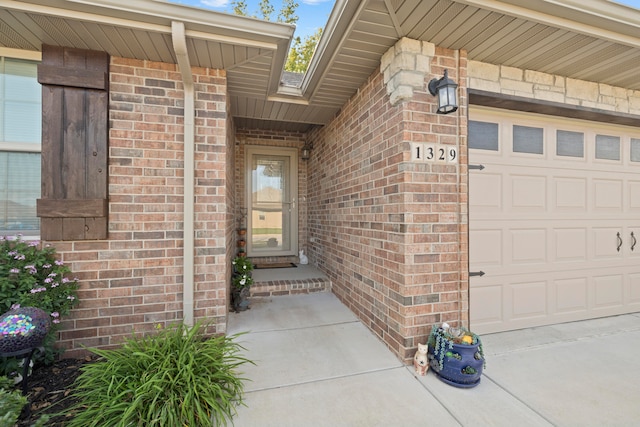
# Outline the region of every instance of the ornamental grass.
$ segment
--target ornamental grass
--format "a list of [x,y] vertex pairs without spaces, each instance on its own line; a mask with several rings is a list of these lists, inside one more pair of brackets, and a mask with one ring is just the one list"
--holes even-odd
[[243,381],[238,371],[242,364],[253,363],[240,356],[241,346],[234,341],[238,335],[205,337],[206,325],[199,323],[191,328],[181,324],[145,337],[131,337],[120,348],[112,350],[91,349],[99,358],[96,362],[85,365],[75,384],[74,394],[80,401],[70,409],[72,418],[67,427],[115,426],[187,426],[191,427],[227,425],[236,412],[235,406],[243,403]]

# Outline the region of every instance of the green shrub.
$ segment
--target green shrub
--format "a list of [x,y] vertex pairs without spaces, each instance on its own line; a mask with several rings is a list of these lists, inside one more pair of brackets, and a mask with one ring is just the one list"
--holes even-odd
[[[37,307],[51,315],[52,326],[44,342],[45,351],[43,355],[38,354],[36,361],[43,361],[48,364],[54,361],[57,351],[53,348],[59,328],[60,318],[68,314],[77,303],[77,294],[78,284],[76,279],[69,277],[71,273],[69,268],[56,258],[55,248],[49,247],[42,247],[39,242],[22,241],[20,237],[12,238],[0,236],[0,314],[8,311],[12,306]],[[9,374],[17,369],[19,362],[14,358],[5,358],[0,363],[0,375]]]
[[243,256],[237,256],[232,262],[233,268],[232,283],[234,287],[238,289],[249,288],[253,283],[253,279],[251,273],[253,269],[253,263],[247,258]]
[[18,391],[11,390],[11,386],[13,385],[13,381],[3,376],[4,377],[0,377],[0,407],[2,410],[0,417],[0,427],[13,427],[17,421],[23,407],[27,403],[27,399]]
[[200,323],[191,328],[183,325],[177,325],[146,337],[131,337],[120,348],[112,350],[91,349],[100,357],[96,362],[85,365],[75,384],[74,394],[80,401],[70,410],[74,415],[67,427],[118,426],[187,426],[191,427],[226,425],[235,413],[235,405],[242,404],[243,384],[244,379],[238,376],[237,367],[250,361],[238,355],[243,348],[233,341],[236,337],[223,336],[207,338],[204,333],[207,326]]

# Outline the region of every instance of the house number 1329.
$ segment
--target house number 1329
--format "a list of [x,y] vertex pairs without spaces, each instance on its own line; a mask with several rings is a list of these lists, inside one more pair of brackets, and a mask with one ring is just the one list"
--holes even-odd
[[411,143],[412,155],[410,160],[417,162],[433,162],[454,163],[458,163],[458,153],[457,148],[458,147],[447,145],[416,143]]

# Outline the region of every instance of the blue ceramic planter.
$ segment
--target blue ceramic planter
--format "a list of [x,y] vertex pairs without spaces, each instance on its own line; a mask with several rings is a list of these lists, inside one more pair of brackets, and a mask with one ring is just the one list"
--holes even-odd
[[468,388],[474,387],[480,383],[482,372],[484,365],[484,361],[479,348],[481,344],[476,337],[476,344],[455,343],[446,337],[441,329],[432,332],[432,337],[429,341],[429,345],[428,356],[431,370],[438,376],[440,380],[455,387]]

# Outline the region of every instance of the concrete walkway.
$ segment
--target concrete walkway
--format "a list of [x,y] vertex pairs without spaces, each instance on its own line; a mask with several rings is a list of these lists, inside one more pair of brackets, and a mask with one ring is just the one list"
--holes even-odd
[[471,389],[459,389],[443,383],[431,371],[424,377],[415,377],[413,367],[404,366],[331,292],[255,300],[250,311],[229,315],[229,334],[248,331],[237,340],[246,348],[245,356],[256,362],[256,366],[244,366],[246,407],[239,407],[235,423],[236,427],[289,426],[535,426],[640,426],[640,313],[594,320],[482,336],[487,364],[480,385]]

